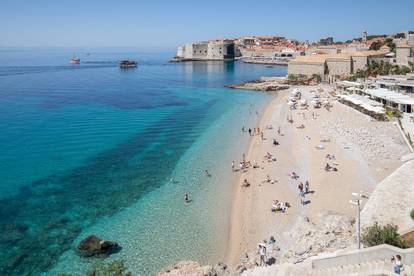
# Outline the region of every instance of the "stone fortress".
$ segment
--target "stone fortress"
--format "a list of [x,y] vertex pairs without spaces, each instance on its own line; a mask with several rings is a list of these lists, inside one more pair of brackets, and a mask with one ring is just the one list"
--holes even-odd
[[186,44],[182,46],[178,47],[177,54],[175,58],[178,61],[184,61],[207,60],[231,60],[235,58],[235,45],[233,40],[228,40],[225,39],[221,40],[216,40],[199,42]]

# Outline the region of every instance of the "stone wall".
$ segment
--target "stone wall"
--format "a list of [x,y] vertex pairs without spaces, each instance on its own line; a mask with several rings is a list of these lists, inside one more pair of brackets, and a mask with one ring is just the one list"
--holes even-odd
[[203,42],[201,43],[195,43],[192,45],[193,51],[192,57],[195,59],[206,59],[207,57],[208,48],[208,44],[207,42]]
[[359,70],[366,70],[368,67],[368,58],[365,56],[354,56],[352,57],[353,65],[353,73],[357,72]]
[[308,76],[312,76],[313,74],[317,74],[323,76],[325,73],[325,63],[302,62],[297,62],[291,61],[288,66],[288,74],[291,75],[300,75],[300,74]]
[[352,68],[351,64],[350,59],[330,59],[326,61],[327,65],[328,73],[330,75],[337,76],[348,75],[352,73]]
[[406,229],[410,229],[414,227],[414,222],[410,216],[410,212],[414,207],[414,160],[412,160],[403,164],[403,165],[377,185],[374,191],[365,205],[361,213],[361,227],[365,228],[370,226],[377,222],[382,225],[385,225],[391,223],[397,225],[400,231],[404,232]]
[[411,53],[411,49],[407,47],[408,48],[405,48],[397,47],[396,52],[396,62],[399,64],[404,65],[408,65],[408,59],[406,58],[410,57]]

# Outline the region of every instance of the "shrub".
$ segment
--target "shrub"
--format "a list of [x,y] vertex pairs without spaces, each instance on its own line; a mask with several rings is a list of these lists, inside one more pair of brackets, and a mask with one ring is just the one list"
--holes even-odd
[[410,217],[414,220],[414,209],[412,209],[410,213]]
[[380,226],[376,221],[374,225],[365,229],[362,235],[362,240],[363,244],[369,247],[383,244],[387,244],[398,247],[402,248],[406,248],[407,246],[405,242],[398,233],[398,226],[390,224],[384,226]]

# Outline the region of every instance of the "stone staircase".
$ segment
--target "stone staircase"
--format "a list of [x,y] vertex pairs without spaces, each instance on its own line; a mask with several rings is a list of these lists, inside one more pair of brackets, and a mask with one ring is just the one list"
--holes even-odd
[[[389,259],[384,260],[379,260],[358,264],[342,265],[340,266],[321,269],[313,269],[309,271],[307,275],[312,276],[337,276],[346,276],[361,276],[398,275],[393,272],[393,265]],[[400,275],[408,275],[406,276],[414,275],[414,265],[404,265],[404,269]]]
[[402,260],[404,268],[400,275],[410,276],[414,276],[414,248],[406,249],[402,249],[387,245],[381,245],[359,250],[353,250],[341,252],[323,254],[309,259],[302,263],[296,264],[287,263],[264,267],[259,267],[246,271],[241,275],[248,276],[283,276],[287,275],[294,276],[374,276],[397,275],[393,271],[393,264],[390,258],[398,254],[402,256]]

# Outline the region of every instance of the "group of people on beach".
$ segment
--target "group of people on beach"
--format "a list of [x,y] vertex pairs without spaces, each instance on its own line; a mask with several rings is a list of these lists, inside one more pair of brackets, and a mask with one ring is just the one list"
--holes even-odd
[[[253,130],[250,128],[248,128],[247,132],[249,133],[249,137],[250,136],[260,135],[262,140],[264,140],[264,136],[263,131],[260,130],[260,127],[254,127]],[[242,132],[246,132],[246,130],[244,126],[243,126],[241,130]]]
[[302,182],[299,183],[298,187],[300,200],[302,205],[305,205],[306,203],[305,199],[305,195],[309,193],[309,181],[306,181],[304,186]]

